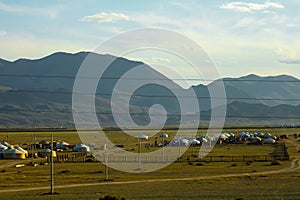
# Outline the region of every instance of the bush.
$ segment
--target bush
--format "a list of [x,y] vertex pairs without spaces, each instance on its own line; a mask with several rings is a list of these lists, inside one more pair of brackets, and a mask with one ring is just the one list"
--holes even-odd
[[72,171],[68,170],[63,170],[59,173],[61,174],[70,173]]
[[270,165],[282,165],[282,162],[278,160],[273,160]]
[[191,162],[189,162],[188,165],[193,165],[193,163]]
[[101,200],[125,200],[125,198],[121,197],[123,198],[118,198],[114,196],[106,195],[106,196],[102,198],[102,197],[98,199]]
[[203,164],[201,163],[197,163],[196,166],[203,166]]
[[233,167],[236,167],[237,165],[238,164],[234,163],[230,165]]

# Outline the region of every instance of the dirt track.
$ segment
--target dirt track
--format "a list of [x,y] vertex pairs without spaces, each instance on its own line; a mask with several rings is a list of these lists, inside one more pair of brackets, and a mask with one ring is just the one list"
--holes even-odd
[[[209,180],[221,178],[236,177],[250,176],[261,175],[280,174],[285,173],[289,173],[297,170],[300,169],[299,162],[299,157],[291,161],[291,166],[283,169],[262,172],[246,173],[236,173],[220,175],[208,176],[197,177],[179,178],[161,179],[139,180],[134,181],[112,182],[107,182],[91,183],[79,184],[59,185],[54,187],[58,189],[62,188],[83,187],[95,186],[108,185],[134,184],[139,183],[155,183],[160,182],[177,181],[181,181],[202,180]],[[6,188],[5,190],[0,190],[0,193],[16,192],[20,192],[38,190],[49,190],[49,186],[43,186],[41,187],[24,188],[16,189],[10,189]],[[4,167],[10,166],[13,165],[19,162],[15,161],[17,162],[11,162],[5,165]],[[297,143],[293,145],[297,146]],[[0,168],[3,168],[3,164],[1,167]]]

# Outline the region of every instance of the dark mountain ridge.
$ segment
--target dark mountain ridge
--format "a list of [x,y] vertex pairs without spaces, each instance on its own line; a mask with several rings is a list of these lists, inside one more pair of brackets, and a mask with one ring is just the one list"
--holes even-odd
[[[98,117],[101,122],[107,126],[114,126],[112,115],[106,114],[111,111],[110,100],[114,89],[118,81],[121,77],[132,69],[138,66],[143,66],[144,73],[137,77],[138,79],[145,80],[155,77],[159,80],[163,80],[171,87],[168,89],[157,84],[148,84],[136,90],[133,96],[130,100],[130,110],[135,113],[139,113],[142,115],[132,116],[136,123],[145,125],[150,121],[147,113],[150,107],[155,104],[162,104],[168,113],[173,115],[167,123],[167,125],[177,125],[179,118],[175,115],[180,114],[179,105],[173,93],[169,90],[177,91],[180,95],[185,96],[192,90],[194,90],[199,100],[200,109],[205,116],[209,116],[211,107],[210,97],[208,88],[216,85],[219,80],[214,81],[208,85],[201,85],[193,86],[188,89],[184,89],[170,80],[162,74],[156,71],[149,66],[137,61],[131,61],[124,58],[117,58],[111,55],[103,55],[86,52],[81,52],[73,54],[61,52],[57,52],[46,57],[34,60],[26,59],[19,59],[12,62],[0,59],[0,126],[50,126],[54,127],[61,126],[74,126],[72,115],[72,92],[75,78],[81,64],[88,55],[94,60],[97,67],[101,68],[106,63],[112,62],[107,70],[102,75],[107,78],[101,79],[99,83],[102,87],[98,87],[96,93],[96,107],[99,112]],[[238,78],[223,78],[228,104],[227,111],[227,116],[235,116],[235,118],[228,118],[227,123],[233,123],[240,122],[239,116],[246,122],[258,122],[259,117],[265,117],[261,123],[265,123],[269,120],[273,120],[272,116],[287,116],[293,118],[293,122],[299,116],[300,92],[300,80],[292,76],[284,75],[262,77],[252,74]],[[192,104],[186,113],[190,113],[195,109]]]

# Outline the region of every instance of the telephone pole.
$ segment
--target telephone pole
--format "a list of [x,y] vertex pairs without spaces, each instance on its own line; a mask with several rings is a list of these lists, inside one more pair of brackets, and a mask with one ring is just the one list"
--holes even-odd
[[53,134],[51,134],[51,145],[50,160],[51,164],[50,165],[50,178],[51,176],[50,183],[50,194],[54,194],[54,173],[53,158]]

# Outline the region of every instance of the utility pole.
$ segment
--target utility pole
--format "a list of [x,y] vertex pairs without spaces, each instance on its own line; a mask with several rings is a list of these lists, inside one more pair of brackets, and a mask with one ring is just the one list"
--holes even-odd
[[164,140],[164,136],[166,135],[161,135],[163,136],[162,139],[163,137],[162,142],[163,140],[162,145],[162,162],[164,163],[165,162],[164,155],[164,142],[165,144]]
[[138,139],[138,170],[142,171],[141,170],[141,136],[139,136]]
[[50,160],[51,164],[50,165],[50,178],[51,176],[50,183],[50,194],[54,194],[54,173],[53,158],[53,134],[51,134],[51,145]]
[[108,173],[108,147],[107,142],[105,137],[105,143],[104,147],[105,151],[105,181],[108,181],[109,180]]

